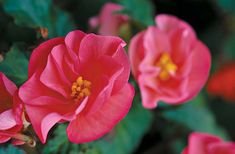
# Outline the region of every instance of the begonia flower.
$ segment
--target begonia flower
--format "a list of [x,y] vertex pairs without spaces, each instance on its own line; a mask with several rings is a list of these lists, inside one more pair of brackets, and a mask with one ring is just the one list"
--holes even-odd
[[157,102],[162,101],[169,104],[180,104],[188,101],[194,98],[202,88],[207,80],[211,64],[211,58],[209,50],[197,37],[193,29],[190,25],[174,16],[162,14],[155,17],[157,26],[150,26],[144,31],[139,33],[132,38],[129,48],[129,55],[131,64],[132,72],[140,88],[143,106],[147,108],[154,108],[157,106]]
[[13,142],[13,144],[23,144],[24,142],[19,140],[19,132],[21,131],[23,124],[22,117],[23,111],[23,107],[18,97],[17,96],[17,92],[18,90],[15,84],[7,78],[4,74],[0,72],[0,143],[8,142],[11,138]]
[[188,146],[183,150],[182,154],[235,154],[235,143],[233,142],[226,142],[224,141],[220,138],[216,136],[204,133],[193,132],[195,133],[191,133],[189,137]]
[[89,23],[89,24],[92,29],[97,29],[98,27],[98,33],[102,35],[112,35],[116,36],[119,35],[120,28],[128,22],[128,16],[122,14],[118,14],[117,11],[121,11],[123,8],[122,6],[114,3],[106,3],[102,8],[100,14],[97,16],[90,18]]
[[231,101],[235,101],[235,64],[234,62],[230,62],[232,63],[225,64],[212,75],[208,82],[207,90],[210,94],[224,98],[226,100]]
[[134,89],[128,82],[130,71],[129,61],[124,49],[125,44],[119,37],[105,36],[100,36],[93,34],[86,34],[80,31],[76,30],[69,33],[64,37],[55,38],[47,41],[38,46],[33,52],[30,58],[29,67],[29,78],[27,82],[20,87],[19,96],[25,104],[26,111],[36,133],[42,142],[45,144],[48,132],[56,123],[68,121],[67,134],[70,141],[76,143],[82,143],[91,141],[99,138],[110,131],[128,112],[131,106],[134,94]]

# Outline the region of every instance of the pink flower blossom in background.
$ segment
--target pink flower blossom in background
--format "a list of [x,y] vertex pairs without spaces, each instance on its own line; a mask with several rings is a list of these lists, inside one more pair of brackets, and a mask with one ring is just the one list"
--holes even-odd
[[134,89],[128,82],[130,71],[129,61],[124,49],[125,44],[119,37],[104,36],[100,36],[93,34],[86,34],[77,30],[71,32],[65,37],[55,38],[47,41],[38,46],[33,52],[30,59],[29,68],[29,80],[19,89],[19,95],[25,104],[27,113],[35,131],[43,143],[45,144],[48,132],[56,123],[68,121],[67,134],[70,141],[76,143],[88,142],[99,138],[110,131],[128,112],[131,106],[134,94]]
[[98,33],[102,35],[113,35],[117,36],[121,27],[122,26],[128,22],[128,16],[116,13],[116,12],[121,10],[124,8],[120,5],[118,5],[114,3],[106,3],[102,8],[100,14],[97,16],[90,18],[89,23],[90,27],[93,29],[99,28],[98,29]]
[[211,57],[208,49],[197,37],[192,27],[185,22],[171,15],[158,15],[156,18],[156,22],[157,26],[149,26],[147,30],[139,33],[132,38],[129,49],[129,55],[133,74],[140,88],[143,106],[147,108],[154,108],[157,106],[157,102],[162,101],[169,104],[178,104],[186,102],[192,99],[197,95],[204,85],[208,77],[211,63]]
[[194,132],[195,133],[191,133],[189,137],[188,146],[183,150],[182,154],[235,154],[235,143],[233,142],[226,142],[224,141],[220,138],[219,137],[204,133],[200,133]]
[[23,109],[22,105],[19,100],[17,96],[17,92],[18,90],[15,84],[7,78],[4,74],[0,72],[0,143],[3,143],[9,141],[12,137],[13,141],[12,144],[23,144],[23,142],[18,140],[17,139],[17,134],[20,132],[23,125],[22,117]]

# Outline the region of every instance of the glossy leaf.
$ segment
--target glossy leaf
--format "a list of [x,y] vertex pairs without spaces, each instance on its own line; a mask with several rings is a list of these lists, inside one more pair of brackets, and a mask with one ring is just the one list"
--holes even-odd
[[166,118],[175,122],[177,122],[184,125],[190,129],[192,131],[205,132],[217,135],[222,137],[226,139],[227,137],[226,133],[216,124],[214,117],[212,113],[207,107],[205,103],[205,101],[202,95],[198,95],[195,99],[185,104],[184,104],[177,108],[176,109],[167,111],[163,113],[163,116]]
[[0,154],[24,154],[24,152],[20,149],[14,146],[10,145],[6,146],[8,147],[0,147]]
[[14,18],[16,24],[23,26],[26,26],[34,28],[40,28],[38,27],[46,28],[48,29],[49,37],[53,37],[63,35],[70,31],[70,30],[74,29],[74,25],[67,14],[58,8],[53,4],[51,0],[42,0],[38,1],[32,0],[23,0],[25,1],[17,0],[4,0],[3,3],[4,10]]
[[24,54],[24,53],[19,50],[16,46],[14,46],[9,50],[11,51],[7,52],[5,57],[3,61],[1,62],[0,63],[0,71],[2,72],[13,81],[18,85],[20,85],[27,79],[28,65],[28,60]]
[[154,10],[153,5],[150,0],[119,0],[121,5],[122,5],[124,6],[124,10],[121,12],[128,15],[134,20],[146,26],[149,25],[153,25],[154,23]]

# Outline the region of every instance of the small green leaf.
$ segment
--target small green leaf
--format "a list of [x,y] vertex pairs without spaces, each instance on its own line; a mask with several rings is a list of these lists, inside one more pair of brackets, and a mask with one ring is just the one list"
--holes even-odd
[[175,122],[181,123],[182,124],[186,126],[193,131],[204,132],[205,132],[217,135],[225,139],[227,139],[227,135],[226,134],[216,123],[214,117],[212,113],[207,107],[205,103],[205,101],[202,95],[198,95],[195,99],[187,103],[182,105],[176,109],[168,111],[165,111],[163,114],[164,117]]
[[6,146],[8,147],[0,147],[0,154],[24,154],[24,152],[16,147],[11,145]]
[[25,1],[19,0],[3,0],[3,5],[5,12],[9,14],[14,17],[15,21],[15,23],[22,26],[26,26],[30,27],[35,28],[43,27],[48,29],[49,37],[61,36],[72,30],[75,27],[73,23],[67,14],[58,8],[53,4],[51,0],[23,0]]
[[121,5],[125,6],[124,7],[124,10],[122,12],[123,14],[127,14],[128,15],[136,21],[144,25],[144,26],[153,25],[154,23],[154,10],[153,5],[150,0],[119,0]]
[[13,46],[10,50],[6,55],[4,61],[0,62],[0,71],[2,72],[13,81],[18,85],[20,85],[24,82],[25,82],[27,78],[28,64],[28,60],[25,55],[21,52],[19,50],[16,46]]

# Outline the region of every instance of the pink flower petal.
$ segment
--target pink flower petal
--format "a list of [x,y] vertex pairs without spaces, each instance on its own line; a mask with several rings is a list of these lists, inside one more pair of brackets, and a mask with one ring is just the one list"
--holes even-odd
[[10,140],[11,138],[8,136],[4,136],[0,135],[0,143],[4,143]]
[[223,141],[219,138],[215,136],[209,134],[201,133],[192,133],[189,138],[188,154],[208,154],[208,148],[207,146],[212,143],[218,143]]
[[[47,61],[47,57],[51,51],[53,47],[59,44],[63,43],[64,39],[65,38],[60,37],[59,38],[55,38],[47,41],[43,43],[36,48],[34,50],[30,58],[28,73],[28,76],[31,77],[32,75],[36,70],[36,69],[40,69],[42,70],[46,65]],[[39,57],[41,58],[38,58]]]
[[132,73],[134,74],[134,76],[136,79],[137,81],[137,76],[138,78],[140,72],[139,71],[138,66],[139,68],[139,65],[144,57],[144,54],[145,50],[144,52],[143,40],[145,32],[145,31],[138,33],[137,35],[132,38],[129,46],[129,50],[128,52],[130,60]]
[[190,34],[191,33],[196,36],[196,35],[193,29],[189,24],[182,20],[181,20],[174,16],[165,14],[161,14],[157,16],[156,15],[155,21],[158,28],[162,31],[163,31],[169,35],[173,32],[176,30],[174,29],[186,29],[190,30]]
[[150,57],[152,58],[150,59],[149,60],[149,64],[154,65],[154,62],[156,62],[157,58],[160,57],[163,52],[170,52],[171,50],[171,46],[168,37],[161,31],[157,28],[152,26],[149,26],[144,36],[144,46],[147,51],[145,54]]
[[235,143],[229,142],[226,142],[222,143],[214,143],[210,145],[209,144],[208,151],[209,151],[208,154],[235,154]]
[[[74,30],[76,31],[73,31],[67,34],[65,38],[65,42],[66,46],[74,52],[77,53],[79,51],[80,45],[80,44],[82,40],[85,36],[86,34],[83,32],[78,30]],[[70,56],[73,56],[73,54],[71,53],[72,55]]]
[[[192,53],[189,57],[191,60],[191,65],[192,65],[190,70],[188,82],[189,82],[187,87],[188,87],[187,91],[188,91],[190,95],[189,95],[187,99],[186,97],[184,101],[186,101],[196,96],[197,94],[202,88],[206,82],[209,76],[210,69],[211,63],[211,56],[208,48],[203,44],[199,41],[196,44],[195,42],[195,47],[192,52]],[[200,62],[198,62],[198,58],[200,57]]]
[[42,143],[45,143],[46,141],[47,135],[49,130],[58,122],[63,118],[59,115],[60,114],[54,113],[45,108],[41,108],[39,109],[38,107],[29,105],[26,105],[26,110],[29,116],[31,122],[35,131]]
[[124,8],[120,5],[119,5],[112,3],[106,3],[103,7],[99,17],[99,24],[100,26],[99,33],[103,35],[118,35],[119,29],[121,25],[128,21],[128,16],[120,14],[115,14],[116,11],[119,11],[123,9]]
[[67,133],[70,141],[76,143],[83,143],[91,141],[97,139],[105,134],[111,130],[127,113],[129,111],[134,94],[134,90],[131,85],[127,84],[120,92],[112,96],[102,107],[102,108],[92,115],[88,116],[89,117],[83,116],[78,116],[75,120],[70,123],[67,129]]
[[[102,55],[107,55],[111,56],[115,54],[116,53],[119,46],[123,46],[122,47],[126,44],[121,39],[117,37],[107,36],[100,36],[92,34],[87,34],[81,42],[79,53],[79,57],[81,61],[81,63],[89,59],[97,59]],[[92,51],[93,52],[88,52],[88,51]]]
[[14,116],[11,109],[9,110],[7,110],[1,113],[0,114],[0,130],[6,130],[11,128],[15,126],[16,124],[16,120],[15,122]]
[[71,92],[71,87],[72,83],[69,81],[64,73],[63,69],[60,67],[64,67],[62,66],[61,66],[63,62],[62,60],[63,56],[64,55],[66,50],[65,46],[61,45],[57,45],[59,46],[54,47],[51,53],[51,54],[48,55],[48,59],[47,64],[41,75],[40,80],[40,81],[48,87],[58,92],[64,96],[65,97],[69,97]]

